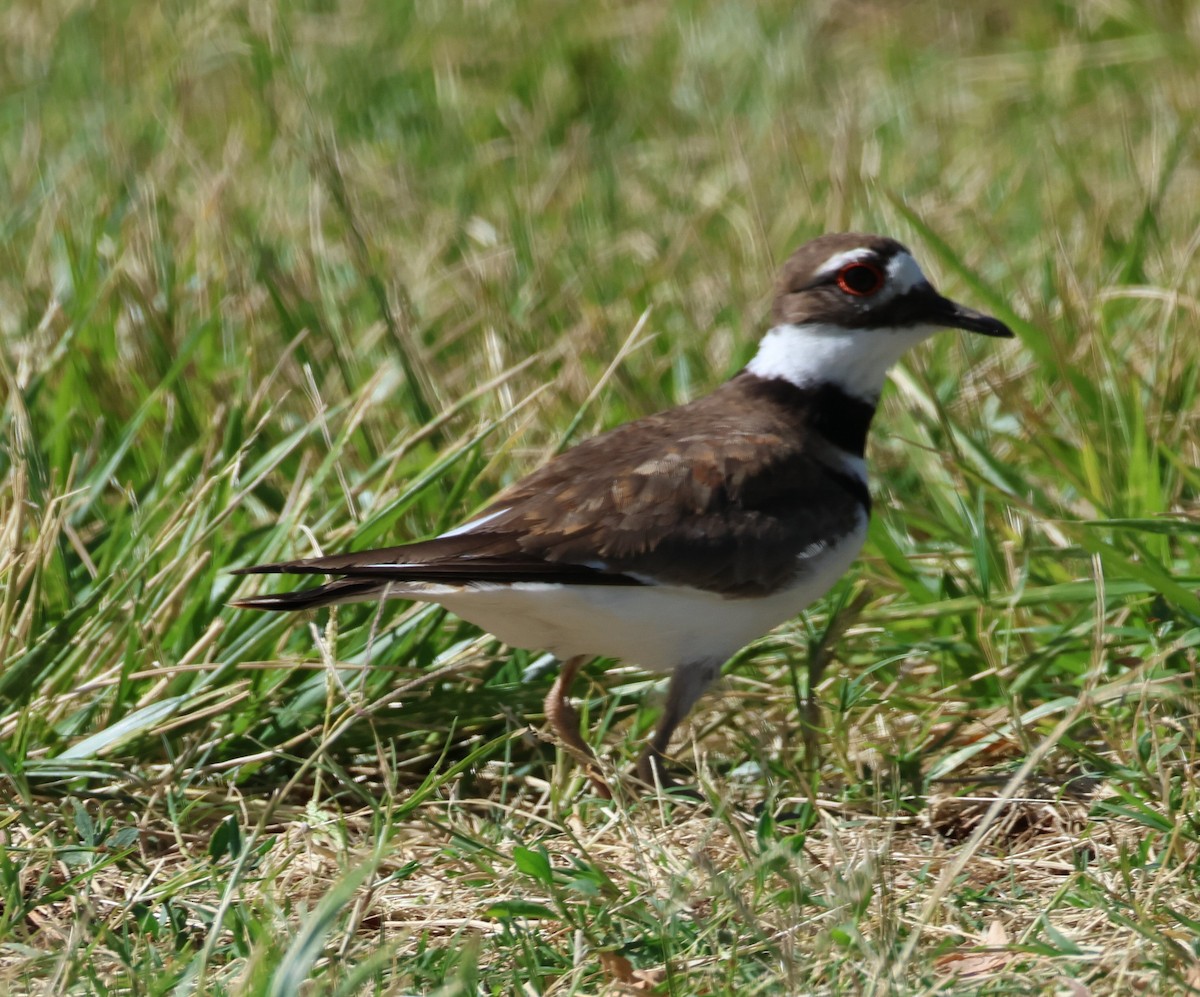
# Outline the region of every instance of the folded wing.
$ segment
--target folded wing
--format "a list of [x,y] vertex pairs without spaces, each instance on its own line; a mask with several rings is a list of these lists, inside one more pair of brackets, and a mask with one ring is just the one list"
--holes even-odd
[[[720,390],[692,404],[630,423],[566,451],[507,490],[471,522],[440,537],[397,547],[244,568],[236,573],[333,574],[342,578],[318,589],[238,600],[237,606],[266,609],[288,609],[378,597],[393,585],[397,596],[420,594],[402,590],[404,584],[482,585],[539,582],[573,585],[688,585],[732,597],[751,596],[773,591],[803,568],[803,559],[861,523],[865,486],[806,445],[804,432],[779,432],[780,420],[755,419],[755,412],[727,412]],[[689,425],[705,427],[689,434]]]

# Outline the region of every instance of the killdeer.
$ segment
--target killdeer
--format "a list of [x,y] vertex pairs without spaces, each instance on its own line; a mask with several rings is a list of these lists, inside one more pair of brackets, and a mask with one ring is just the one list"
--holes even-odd
[[732,654],[820,598],[849,567],[864,544],[871,502],[864,460],[865,442],[887,372],[905,351],[945,327],[1010,338],[1006,324],[937,294],[908,249],[893,239],[863,233],[826,234],[798,248],[781,271],[768,330],[748,366],[707,396],[594,437],[557,456],[501,494],[478,516],[438,537],[394,547],[242,568],[237,572],[339,575],[317,588],[238,599],[234,606],[264,610],[295,610],[356,601],[396,598],[436,602],[513,646],[551,651],[563,664],[544,705],[551,727],[577,757],[593,758],[567,695],[578,670],[593,656],[617,658],[671,676],[662,715],[636,766],[639,779],[650,785],[671,783],[661,764],[674,731]]

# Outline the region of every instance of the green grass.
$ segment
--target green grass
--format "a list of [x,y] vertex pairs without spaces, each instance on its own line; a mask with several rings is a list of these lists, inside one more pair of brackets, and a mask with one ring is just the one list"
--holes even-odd
[[[0,18],[0,991],[60,994],[1061,993],[1073,979],[1095,994],[1200,990],[1200,837],[1196,676],[1200,626],[1200,371],[1195,54],[1200,26],[1189,4],[554,4],[148,4],[15,0]],[[241,564],[428,536],[458,521],[555,450],[600,429],[703,393],[741,367],[763,329],[774,266],[808,236],[849,227],[891,233],[911,245],[945,292],[1013,324],[1013,345],[946,334],[910,356],[886,393],[871,448],[877,511],[865,556],[829,599],[732,662],[678,747],[708,803],[589,799],[586,780],[537,735],[549,676],[538,662],[429,607],[358,606],[303,619],[229,610]],[[655,687],[638,672],[591,665],[583,709],[607,765],[626,768],[654,717]],[[804,752],[803,662],[841,604],[845,630],[821,682],[820,758]]]

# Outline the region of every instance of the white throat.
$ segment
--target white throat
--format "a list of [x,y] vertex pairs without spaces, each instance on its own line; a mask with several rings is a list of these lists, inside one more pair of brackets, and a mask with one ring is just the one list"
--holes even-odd
[[851,396],[874,404],[878,401],[887,373],[905,351],[923,341],[938,330],[933,326],[921,325],[891,329],[849,328],[823,323],[780,325],[769,330],[760,343],[757,353],[747,366],[748,371],[762,378],[782,378],[802,388],[831,382]]

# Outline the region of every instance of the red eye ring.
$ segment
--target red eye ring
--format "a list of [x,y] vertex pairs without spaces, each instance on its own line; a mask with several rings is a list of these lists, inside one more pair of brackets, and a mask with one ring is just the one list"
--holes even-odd
[[873,263],[865,261],[854,261],[843,266],[837,273],[836,278],[837,285],[844,293],[861,297],[870,296],[878,292],[885,284],[885,277],[881,268]]

